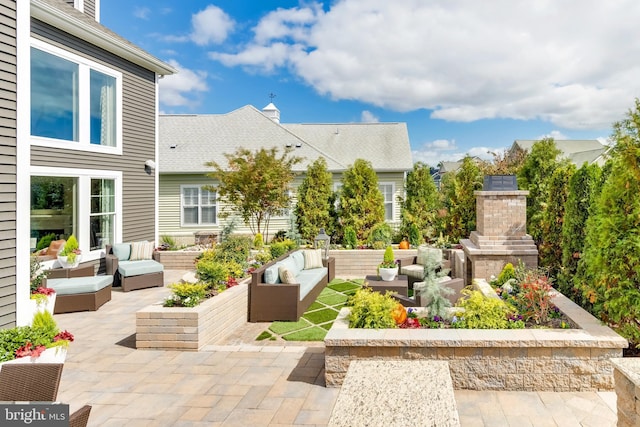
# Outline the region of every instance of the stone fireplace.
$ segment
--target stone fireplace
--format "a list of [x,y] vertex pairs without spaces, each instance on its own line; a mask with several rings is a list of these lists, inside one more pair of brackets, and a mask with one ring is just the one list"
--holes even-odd
[[[528,267],[533,268],[537,267],[538,253],[536,246],[531,236],[526,233],[526,197],[529,191],[522,191],[515,189],[510,189],[498,191],[475,191],[476,200],[477,230],[472,232],[469,239],[461,240],[465,256],[465,285],[471,284],[472,279],[477,278],[489,279],[491,275],[498,275],[507,263],[512,263],[515,267],[520,259]],[[486,179],[484,188],[488,188]]]

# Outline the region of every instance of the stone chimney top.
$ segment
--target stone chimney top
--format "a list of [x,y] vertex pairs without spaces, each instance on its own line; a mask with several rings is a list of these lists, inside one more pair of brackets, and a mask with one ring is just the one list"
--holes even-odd
[[269,103],[267,106],[262,109],[263,114],[272,120],[277,123],[280,123],[280,111],[273,103]]

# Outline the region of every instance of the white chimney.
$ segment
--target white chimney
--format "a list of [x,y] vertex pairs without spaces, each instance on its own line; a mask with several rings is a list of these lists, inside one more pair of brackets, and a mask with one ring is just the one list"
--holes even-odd
[[280,112],[276,106],[272,103],[269,103],[267,106],[262,109],[263,114],[272,120],[277,123],[280,123]]

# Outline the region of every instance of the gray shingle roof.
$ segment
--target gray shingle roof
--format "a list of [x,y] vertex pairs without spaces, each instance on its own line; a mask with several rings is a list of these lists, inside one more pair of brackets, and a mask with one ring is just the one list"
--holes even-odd
[[159,121],[159,173],[200,173],[213,171],[203,164],[208,161],[215,161],[222,165],[226,164],[225,153],[233,153],[239,147],[252,150],[275,147],[283,149],[287,146],[294,148],[293,154],[305,159],[294,168],[299,171],[305,171],[308,165],[321,156],[326,158],[329,171],[341,171],[347,169],[358,158],[369,160],[376,171],[400,171],[409,170],[413,167],[406,123],[292,124],[279,124],[271,120],[253,106],[249,105],[226,114],[206,115],[161,115]]
[[[600,161],[607,148],[597,140],[555,140],[556,147],[561,151],[561,156],[566,157],[579,167],[585,162],[590,164],[597,161]],[[521,149],[530,151],[536,140],[515,140],[511,149],[518,147]]]

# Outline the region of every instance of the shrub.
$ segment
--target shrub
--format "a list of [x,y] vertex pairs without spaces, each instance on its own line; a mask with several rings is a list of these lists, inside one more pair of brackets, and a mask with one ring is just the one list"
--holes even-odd
[[390,225],[385,222],[377,224],[373,227],[369,236],[368,242],[372,247],[377,248],[376,246],[381,248],[391,244],[392,240],[393,231]]
[[526,321],[532,321],[538,324],[547,322],[550,310],[554,307],[551,301],[553,295],[549,293],[553,289],[547,277],[533,274],[520,284],[521,289],[520,308],[520,312]]
[[416,224],[412,224],[409,226],[408,235],[409,243],[413,246],[419,246],[424,241],[419,228]]
[[267,263],[273,259],[269,248],[263,248],[256,254],[255,259],[256,261],[262,265],[266,264]]
[[358,243],[357,240],[357,235],[354,228],[350,226],[346,226],[344,230],[344,236],[343,243],[346,249],[354,249],[356,248]]
[[206,283],[208,289],[216,288],[227,280],[229,275],[226,263],[206,258],[204,258],[197,261],[196,268],[196,277],[200,280]]
[[253,247],[258,250],[262,248],[264,243],[262,234],[260,233],[256,233],[253,240]]
[[176,241],[175,240],[172,236],[168,235],[162,235],[160,238],[161,242],[160,247],[163,250],[173,250],[177,249]]
[[392,311],[397,305],[397,301],[392,298],[390,293],[382,294],[373,291],[369,288],[364,287],[356,291],[356,293],[350,297],[348,303],[351,307],[351,312],[349,316],[349,327],[354,328],[366,328],[373,329],[394,328],[397,326],[393,316]]
[[297,246],[296,242],[289,240],[284,240],[284,241],[273,243],[270,248],[272,258],[275,259],[296,248]]
[[509,305],[500,299],[485,297],[480,291],[464,289],[462,292],[466,298],[462,298],[459,302],[459,306],[465,310],[456,313],[458,320],[451,324],[457,328],[482,329],[519,329],[524,328],[524,322],[515,319],[516,314],[514,309]]
[[56,240],[56,235],[55,233],[51,233],[42,237],[37,243],[35,250],[38,251],[49,247],[49,246],[53,240]]
[[221,262],[226,261],[235,261],[240,264],[244,265],[249,257],[252,241],[250,237],[246,236],[233,235],[228,237],[226,240],[216,245],[214,249],[215,256],[214,259]]
[[423,281],[414,284],[414,289],[422,298],[426,308],[428,309],[430,316],[437,316],[441,318],[446,317],[447,309],[452,305],[446,297],[454,292],[451,288],[447,287],[446,282],[440,282],[440,279],[448,274],[448,269],[438,269],[439,263],[436,259],[435,253],[430,251],[425,261],[423,277]]
[[206,297],[206,285],[202,283],[198,283],[194,284],[190,283],[175,283],[168,286],[172,290],[172,295],[165,300],[164,306],[169,307],[177,306],[188,307],[195,307]]
[[501,286],[507,282],[508,280],[513,279],[517,276],[516,275],[515,269],[512,263],[507,263],[499,274],[496,280],[496,286]]

